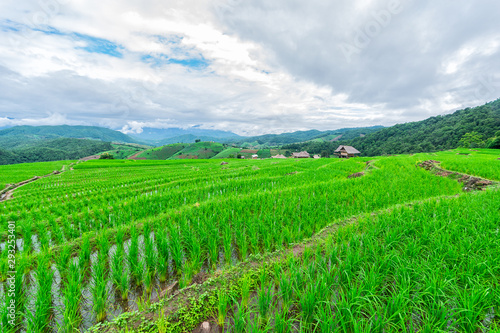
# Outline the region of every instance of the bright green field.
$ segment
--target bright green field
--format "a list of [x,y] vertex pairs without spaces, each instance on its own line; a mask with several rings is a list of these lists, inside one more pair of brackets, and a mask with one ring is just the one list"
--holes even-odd
[[0,166],[0,190],[4,188],[6,184],[17,183],[31,178],[35,176],[43,176],[48,174],[56,170],[61,172],[63,166],[71,164],[74,161],[57,161],[53,162],[25,163],[21,164],[9,165]]
[[[0,204],[0,242],[8,240],[10,220],[17,238],[15,296],[7,295],[8,250],[0,246],[1,300],[16,302],[17,320],[14,328],[7,321],[7,302],[0,310],[3,331],[22,329],[28,332],[85,330],[100,321],[107,321],[137,308],[154,314],[151,320],[141,319],[141,314],[125,314],[120,317],[141,321],[152,332],[158,332],[168,320],[172,331],[191,331],[202,321],[213,318],[231,331],[242,332],[252,331],[305,332],[397,332],[404,331],[435,332],[498,331],[500,311],[499,281],[500,277],[500,193],[497,187],[474,193],[464,193],[456,180],[437,176],[416,166],[419,162],[430,159],[442,161],[442,167],[500,180],[499,151],[482,150],[468,155],[457,155],[458,151],[386,157],[345,159],[231,160],[228,165],[220,166],[220,160],[171,160],[165,161],[95,160],[77,164],[73,170],[36,181],[16,190],[13,198]],[[148,304],[165,285],[177,281],[196,303],[172,314],[167,303]],[[218,278],[237,266],[244,278],[235,282],[225,281],[198,294],[187,288],[200,272]],[[292,255],[294,245],[316,238],[321,230],[335,226],[336,230],[309,242],[304,253]],[[365,176],[348,179],[349,175],[363,171]],[[121,324],[109,329],[121,332],[125,323]],[[279,258],[272,262],[265,261],[274,254]],[[254,266],[239,264],[254,261]],[[46,166],[40,162],[38,172]]]

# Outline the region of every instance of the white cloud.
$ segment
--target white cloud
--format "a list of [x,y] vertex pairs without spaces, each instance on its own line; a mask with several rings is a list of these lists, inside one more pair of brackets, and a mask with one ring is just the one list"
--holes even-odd
[[[400,0],[400,9],[381,24],[375,16],[390,9],[395,0],[336,2],[317,0],[298,2],[279,0],[274,2],[229,0],[117,1],[79,0],[29,0],[21,2],[3,1],[0,6],[0,124],[15,124],[5,117],[16,117],[16,124],[40,122],[101,125],[136,133],[144,127],[185,126],[201,123],[203,127],[234,131],[239,134],[257,134],[310,129],[329,129],[410,121],[450,111],[454,108],[478,104],[500,96],[495,75],[500,69],[497,61],[500,44],[499,23],[491,18],[500,5],[492,0],[473,6],[462,0],[453,5],[417,3],[413,0]],[[348,63],[339,45],[354,43],[360,32],[378,22],[380,26]],[[123,56],[117,57],[89,51],[94,45],[86,36],[102,39]],[[206,66],[190,67],[178,62],[191,60],[206,61]]]

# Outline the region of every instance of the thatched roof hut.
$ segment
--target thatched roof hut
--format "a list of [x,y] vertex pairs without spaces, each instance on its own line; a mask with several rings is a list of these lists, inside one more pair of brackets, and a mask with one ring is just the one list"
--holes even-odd
[[341,158],[345,158],[354,157],[358,154],[360,154],[360,152],[355,148],[351,146],[340,145],[335,151],[335,154],[339,156]]
[[296,152],[292,153],[292,157],[295,158],[310,158],[310,154],[306,151],[301,151],[303,152],[297,152],[299,153]]

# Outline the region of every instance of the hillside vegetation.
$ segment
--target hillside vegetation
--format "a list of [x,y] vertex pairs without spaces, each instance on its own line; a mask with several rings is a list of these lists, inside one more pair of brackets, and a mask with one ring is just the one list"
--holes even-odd
[[297,131],[289,133],[275,134],[269,134],[257,136],[241,138],[237,140],[227,141],[243,147],[267,148],[279,146],[292,143],[296,143],[308,141],[324,142],[328,142],[340,136],[346,139],[351,139],[381,130],[384,126],[372,126],[374,127],[358,128],[349,128],[327,131],[312,130],[306,131]]
[[[288,145],[282,148],[296,150],[306,150],[311,153],[318,153],[327,152],[329,156],[340,144],[353,146],[365,156],[375,156],[387,154],[417,153],[450,149],[458,147],[460,139],[467,133],[477,132],[485,139],[493,138],[500,127],[500,99],[481,106],[460,110],[448,115],[432,117],[422,121],[400,124],[385,128],[362,137],[349,140],[342,139],[337,142],[306,142]],[[500,147],[500,140],[496,139],[490,142],[490,148]]]
[[22,148],[26,145],[30,145],[35,141],[40,141],[59,138],[74,138],[98,140],[108,142],[135,143],[140,143],[140,141],[134,139],[129,136],[117,131],[105,128],[93,126],[78,126],[60,125],[58,126],[17,126],[5,129],[0,131],[0,146],[4,149],[11,149]]
[[31,141],[22,145],[17,148],[8,150],[0,149],[0,165],[11,164],[34,162],[66,160],[73,160],[100,153],[114,148],[111,143],[93,140],[66,138],[59,138],[59,139]]

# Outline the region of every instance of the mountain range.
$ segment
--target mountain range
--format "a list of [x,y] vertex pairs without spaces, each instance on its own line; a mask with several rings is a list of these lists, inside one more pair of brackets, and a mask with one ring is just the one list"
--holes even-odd
[[354,146],[365,156],[406,153],[441,150],[457,147],[462,136],[467,133],[476,132],[489,141],[485,142],[489,147],[500,148],[497,138],[500,128],[500,99],[481,106],[463,109],[447,115],[431,117],[422,121],[399,124],[390,127],[376,126],[361,128],[348,128],[326,131],[312,130],[278,134],[271,134],[249,137],[243,137],[231,132],[193,127],[185,129],[179,128],[156,129],[146,127],[139,133],[128,135],[116,130],[92,126],[17,126],[0,130],[0,164],[27,162],[61,159],[75,159],[117,148],[109,143],[142,144],[146,143],[153,146],[161,146],[174,143],[192,143],[196,141],[213,141],[227,146],[256,149],[263,149],[278,146],[285,150],[294,151],[306,150],[311,153],[329,155],[341,144]]

